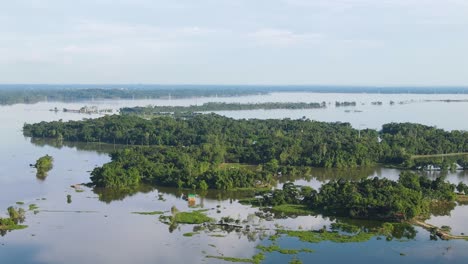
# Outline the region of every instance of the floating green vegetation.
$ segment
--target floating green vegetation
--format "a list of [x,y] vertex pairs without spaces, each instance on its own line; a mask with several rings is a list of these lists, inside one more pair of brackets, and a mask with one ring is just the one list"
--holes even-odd
[[288,263],[291,264],[302,264],[302,261],[301,261],[295,257]]
[[315,231],[317,230],[311,231],[303,231],[281,230],[276,231],[281,234],[284,234],[291,237],[295,237],[299,238],[303,242],[315,243],[319,243],[323,241],[329,241],[337,243],[345,243],[360,242],[364,242],[370,240],[375,234],[362,231],[355,234],[343,234],[337,231],[329,231],[325,230]]
[[84,190],[80,189],[75,189],[75,192],[80,193],[84,192]]
[[257,254],[252,257],[252,263],[257,264],[261,263],[265,258],[265,257],[264,253],[261,252]]
[[147,215],[160,215],[165,213],[162,211],[153,211],[151,212],[132,212],[132,214]]
[[191,237],[195,235],[200,234],[199,232],[187,232],[189,233],[184,233],[183,236],[187,237]]
[[205,257],[208,258],[210,258],[222,260],[230,262],[243,263],[254,263],[253,260],[254,259],[240,258],[229,257],[221,256],[215,256],[209,255]]
[[230,262],[243,263],[250,263],[257,264],[261,263],[264,259],[265,257],[263,253],[261,252],[252,257],[251,259],[245,258],[239,258],[220,256],[214,256],[210,255],[206,256],[206,258],[210,258],[222,260]]
[[261,202],[264,200],[261,198],[246,198],[238,200],[239,203],[243,205],[248,205],[261,206]]
[[270,242],[271,241],[275,241],[281,236],[278,234],[276,234],[269,237]]
[[338,222],[330,224],[330,230],[327,230],[325,226],[319,230],[311,230],[307,231],[297,230],[277,230],[277,233],[269,238],[272,241],[276,241],[280,235],[284,235],[298,238],[302,241],[312,243],[319,243],[324,241],[328,241],[338,243],[342,243],[365,242],[376,236],[386,236],[386,240],[389,241],[396,239],[399,241],[407,241],[415,238],[417,232],[411,224],[407,223],[383,223],[376,227],[369,228],[365,228],[346,223]]
[[30,204],[29,206],[29,210],[32,211],[33,211],[39,208],[36,204]]
[[24,229],[28,227],[27,225],[22,225],[16,224],[8,218],[4,219],[0,219],[0,230],[10,231],[11,230],[19,230]]
[[281,205],[273,206],[271,210],[275,212],[287,214],[306,215],[314,214],[313,213],[313,211],[309,209],[307,205],[295,204],[283,204]]
[[19,201],[15,203],[19,205],[24,205],[24,202],[20,201]]
[[226,237],[226,235],[218,234],[212,234],[208,236],[213,237],[217,237],[221,238],[222,237]]
[[259,249],[263,252],[278,252],[282,254],[287,254],[292,255],[297,254],[302,252],[309,253],[315,252],[313,250],[305,248],[301,249],[284,249],[277,245],[278,244],[273,244],[269,246],[260,246],[262,245],[257,246],[257,249]]
[[182,224],[200,224],[213,221],[214,219],[211,218],[199,211],[195,211],[191,212],[179,212],[175,213],[174,218],[173,216],[174,222]]

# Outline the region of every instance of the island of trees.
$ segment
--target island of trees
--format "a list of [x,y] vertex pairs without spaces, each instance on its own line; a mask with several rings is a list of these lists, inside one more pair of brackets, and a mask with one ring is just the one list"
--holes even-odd
[[34,166],[37,170],[36,176],[41,179],[45,179],[45,178],[50,170],[53,168],[53,157],[48,155],[46,155],[39,158],[34,165]]
[[362,179],[358,181],[344,180],[333,180],[322,185],[319,191],[306,186],[298,186],[291,183],[285,183],[282,189],[264,192],[260,198],[248,199],[243,203],[251,203],[255,205],[270,206],[283,210],[285,205],[291,208],[302,208],[302,210],[309,210],[326,215],[387,220],[407,220],[417,217],[429,216],[431,206],[452,203],[456,200],[457,196],[456,190],[463,194],[468,192],[467,186],[463,183],[457,185],[449,183],[442,176],[432,180],[409,171],[401,172],[398,182],[383,178]]
[[439,162],[448,168],[453,161],[463,168],[468,167],[468,131],[447,131],[424,125],[408,123],[392,123],[383,125],[381,132],[371,129],[357,130],[347,123],[329,123],[312,121],[307,119],[295,120],[286,119],[280,120],[237,120],[213,114],[194,115],[162,116],[149,120],[129,115],[116,115],[99,118],[65,122],[60,121],[25,124],[23,128],[25,135],[37,138],[53,138],[77,142],[102,142],[132,146],[138,145],[152,147],[158,146],[166,151],[185,154],[192,157],[193,164],[200,159],[214,165],[225,163],[264,164],[269,163],[280,167],[295,166],[330,167],[342,168],[349,167],[366,166],[379,163],[415,168],[430,161]]

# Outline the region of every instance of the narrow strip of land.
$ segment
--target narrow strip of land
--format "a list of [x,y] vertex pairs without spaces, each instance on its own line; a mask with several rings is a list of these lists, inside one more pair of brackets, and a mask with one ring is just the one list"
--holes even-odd
[[448,232],[444,231],[440,228],[431,224],[415,219],[414,219],[409,222],[415,225],[419,226],[429,231],[433,232],[442,239],[448,240],[449,239],[461,239],[468,240],[468,236],[462,235],[454,235]]
[[413,155],[412,154],[411,159],[428,158],[441,157],[458,156],[461,156],[468,155],[468,152],[461,152],[459,153],[452,153],[438,154],[420,155]]

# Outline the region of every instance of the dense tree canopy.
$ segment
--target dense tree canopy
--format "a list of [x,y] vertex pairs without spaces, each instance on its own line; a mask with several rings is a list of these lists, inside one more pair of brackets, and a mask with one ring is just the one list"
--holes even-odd
[[[455,198],[455,192],[456,185],[448,183],[443,177],[432,180],[408,171],[401,173],[398,182],[383,178],[376,178],[362,179],[358,181],[346,180],[333,180],[322,185],[319,192],[309,187],[297,186],[291,183],[284,184],[283,188],[263,194],[262,205],[301,204],[306,205],[311,209],[335,216],[348,216],[354,218],[393,219],[397,220],[408,219],[429,213],[429,204],[434,201],[441,202],[453,202]],[[462,189],[466,186],[460,185]]]
[[[399,124],[394,123],[384,125],[382,131],[367,129],[360,131],[354,129],[347,123],[330,123],[311,121],[306,119],[296,120],[285,119],[281,120],[237,120],[213,114],[201,115],[194,114],[179,116],[160,116],[149,120],[133,116],[109,116],[81,121],[56,122],[43,122],[35,124],[24,124],[24,134],[41,138],[55,138],[70,141],[114,143],[128,145],[137,145],[172,146],[180,150],[189,146],[198,146],[201,150],[202,156],[207,156],[207,160],[212,158],[217,162],[229,162],[255,164],[264,164],[270,162],[276,162],[280,165],[327,167],[347,167],[364,166],[379,162],[414,167],[422,162],[411,159],[415,155],[438,154],[468,152],[468,132],[462,131],[449,132],[432,127],[416,124],[405,123]],[[455,160],[462,165],[467,164],[467,156]],[[427,163],[434,159],[423,161]]]
[[179,149],[174,147],[158,146],[153,147],[140,147],[130,148],[118,151],[112,154],[112,162],[93,170],[91,179],[94,184],[99,187],[124,188],[138,186],[140,182],[156,185],[165,186],[207,189],[207,188],[220,189],[245,188],[259,186],[268,186],[272,178],[272,174],[266,170],[262,171],[258,171],[240,166],[220,166],[221,161],[216,154],[209,152],[205,155],[205,149],[196,146]]

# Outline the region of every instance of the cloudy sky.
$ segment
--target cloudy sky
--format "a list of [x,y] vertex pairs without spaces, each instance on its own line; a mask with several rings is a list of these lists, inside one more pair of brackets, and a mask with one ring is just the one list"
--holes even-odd
[[146,83],[169,84],[318,84],[341,85],[468,85],[468,0],[165,0],[15,0],[2,2],[0,10],[0,83]]

